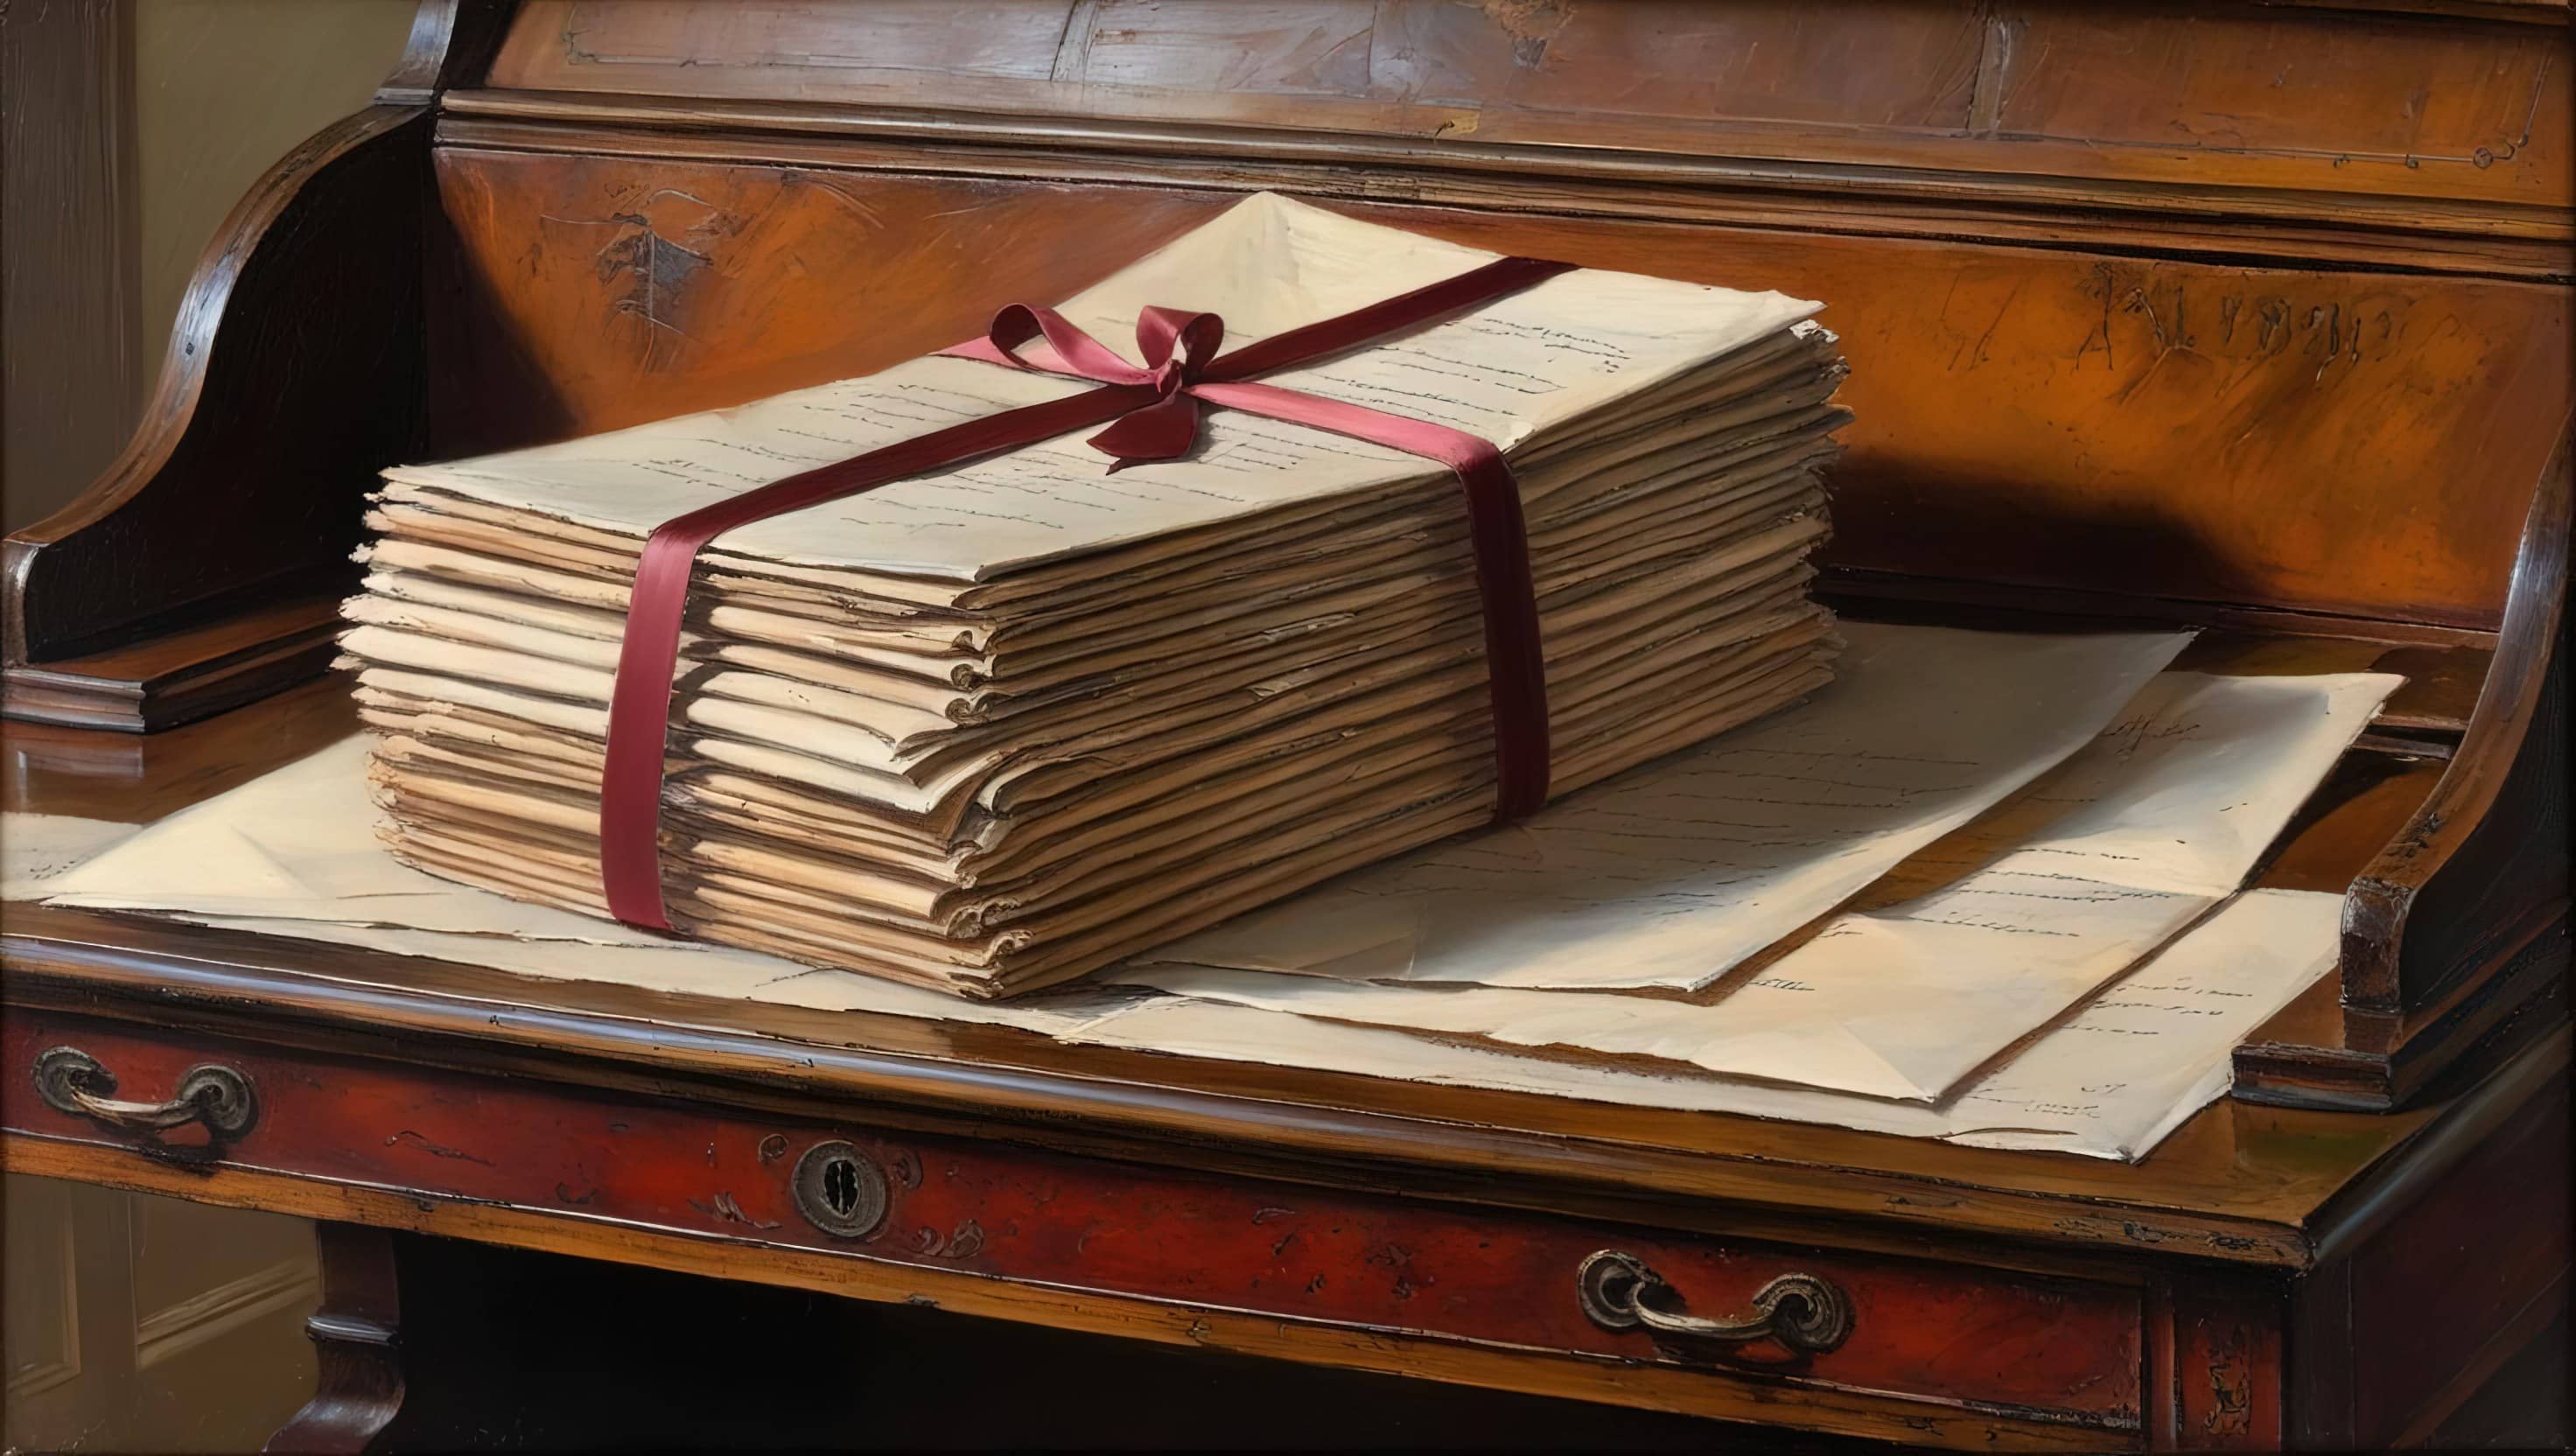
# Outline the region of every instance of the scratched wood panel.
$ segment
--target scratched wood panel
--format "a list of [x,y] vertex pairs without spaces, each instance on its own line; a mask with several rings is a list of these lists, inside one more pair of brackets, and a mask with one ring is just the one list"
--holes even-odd
[[[1493,249],[1822,298],[1852,360],[1850,456],[1835,477],[1838,564],[1918,574],[2490,626],[2498,619],[2519,525],[2567,395],[2567,300],[2553,288],[2486,281],[2240,268],[1982,246],[1370,205],[1348,211]],[[438,155],[439,183],[457,234],[449,306],[436,309],[441,454],[593,432],[863,372],[969,336],[1003,301],[1056,299],[1213,214],[1230,195],[445,148]]]
[[2159,1409],[2150,1419],[2151,1447],[2161,1450],[2281,1450],[2287,1425],[2284,1345],[2277,1299],[2265,1292],[2196,1287],[2196,1281],[2178,1281],[2159,1316],[2171,1323],[2170,1333],[2150,1336],[2171,1339],[2172,1359],[2161,1363],[2170,1372],[2171,1414]]
[[559,63],[610,82],[621,75],[646,75],[706,53],[738,66],[741,46],[752,45],[766,68],[831,77],[947,74],[1043,81],[1050,76],[1066,27],[1066,3],[1011,0],[964,8],[947,0],[867,0],[863,6],[797,3],[734,7],[646,0],[636,4],[550,6],[526,13],[517,24],[518,43],[542,43]]
[[2551,287],[2102,257],[1915,241],[1784,236],[1727,230],[1361,208],[1354,211],[1483,246],[1823,299],[1852,362],[1850,454],[1834,476],[1837,537],[1826,558],[1842,565],[1932,575],[2488,626],[2499,621],[2519,531],[2569,397],[2567,298]]
[[1823,8],[1788,0],[1712,5],[1675,0],[1580,6],[1549,0],[1319,0],[1250,4],[1203,0],[1007,0],[971,7],[824,0],[711,7],[670,0],[532,0],[488,76],[500,88],[841,102],[900,107],[1229,122],[1423,137],[1643,149],[1682,153],[2563,206],[2576,201],[2570,145],[2571,47],[2564,27],[2447,22],[2225,3],[2152,7],[1885,0]]

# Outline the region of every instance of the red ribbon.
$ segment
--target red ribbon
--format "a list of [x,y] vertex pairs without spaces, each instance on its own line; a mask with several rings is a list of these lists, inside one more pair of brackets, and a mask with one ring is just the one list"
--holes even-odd
[[1147,307],[1137,322],[1141,369],[1049,310],[1014,304],[998,312],[987,335],[942,353],[1098,381],[1103,388],[970,421],[783,479],[665,522],[649,536],[639,559],[610,705],[600,812],[601,877],[610,914],[629,924],[668,931],[659,872],[659,825],[666,739],[687,589],[696,555],[723,532],[978,457],[1016,449],[1094,424],[1109,424],[1088,442],[1114,459],[1110,468],[1181,457],[1196,441],[1201,401],[1376,443],[1446,464],[1462,483],[1482,603],[1496,747],[1498,820],[1523,818],[1546,802],[1550,769],[1548,718],[1539,625],[1517,483],[1497,446],[1471,434],[1249,379],[1345,351],[1535,284],[1573,265],[1508,257],[1446,281],[1222,354],[1223,324],[1217,315]]

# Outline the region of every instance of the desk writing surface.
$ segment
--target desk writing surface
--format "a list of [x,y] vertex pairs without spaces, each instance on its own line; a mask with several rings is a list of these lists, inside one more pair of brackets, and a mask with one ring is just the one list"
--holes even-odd
[[[605,1084],[649,1072],[792,1092],[809,1104],[894,1103],[911,1112],[1044,1124],[1047,1140],[1258,1168],[1291,1168],[1301,1160],[1396,1165],[1408,1190],[1453,1186],[1498,1202],[1594,1198],[1707,1199],[1812,1214],[2290,1265],[2307,1261],[2316,1213],[2441,1113],[2444,1098],[2398,1115],[2332,1114],[2214,1102],[2135,1167],[2046,1154],[2000,1152],[1723,1115],[1666,1112],[1054,1043],[1018,1030],[679,997],[608,985],[538,982],[493,970],[21,903],[8,909],[10,999],[296,1042],[398,1033],[401,1054]],[[10,724],[5,736],[8,810],[145,822],[210,796],[355,730],[345,682],[328,679],[184,729],[147,738]],[[2428,791],[2439,761],[2356,753],[2332,778],[2273,853],[2257,884],[2338,889]],[[2430,660],[2390,715],[2438,722],[2458,711],[2444,649],[2219,640],[2195,649],[2203,663],[2270,661],[2283,671],[2351,670],[2396,652]]]

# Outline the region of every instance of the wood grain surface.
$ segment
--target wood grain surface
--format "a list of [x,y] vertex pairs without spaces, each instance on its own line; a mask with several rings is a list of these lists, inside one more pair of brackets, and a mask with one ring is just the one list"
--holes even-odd
[[433,226],[424,160],[431,126],[425,102],[464,65],[487,66],[509,6],[503,0],[423,0],[404,55],[376,103],[322,129],[269,167],[221,223],[189,278],[169,340],[146,341],[162,358],[158,380],[121,452],[67,505],[0,542],[0,676],[9,716],[143,732],[204,716],[311,676],[329,660],[316,645],[312,607],[355,578],[345,555],[357,540],[357,503],[377,471],[419,449],[428,371],[421,344],[423,261]]
[[[2568,315],[2562,293],[2528,284],[2228,268],[1980,246],[1369,204],[1345,211],[1486,248],[1823,299],[1850,359],[1851,454],[1835,474],[1836,565],[1880,571],[2493,629],[2548,436],[2529,422],[2565,412]],[[448,147],[438,153],[439,180],[460,250],[440,308],[456,394],[434,405],[433,454],[453,455],[608,429],[868,371],[970,336],[1001,301],[1060,298],[1206,219],[1236,193],[1096,188]]]

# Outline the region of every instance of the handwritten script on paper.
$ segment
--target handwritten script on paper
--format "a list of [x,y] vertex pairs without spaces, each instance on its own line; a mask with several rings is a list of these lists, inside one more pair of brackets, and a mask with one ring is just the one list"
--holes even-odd
[[[1619,994],[1436,985],[1377,986],[1346,976],[1282,975],[1172,963],[1111,972],[1119,981],[1274,1010],[1529,1046],[1684,1063],[1701,1071],[1899,1099],[1934,1101],[2002,1050],[2125,969],[2226,898],[2399,681],[2388,674],[2242,678],[2170,671],[2153,680],[2093,741],[1950,850],[1963,861],[1949,883],[1891,905],[1836,917],[1812,938],[1708,1003]],[[1615,963],[1633,937],[1610,915],[1586,949]],[[1605,904],[1634,904],[1633,885],[1603,880],[1592,891]],[[1295,901],[1270,913],[1295,931]]]
[[1493,1047],[1186,996],[1170,996],[1060,1033],[1062,1040],[1413,1082],[1491,1089],[1636,1107],[1735,1114],[2007,1149],[2041,1150],[2133,1162],[2228,1087],[2233,1046],[2334,967],[2342,897],[2305,891],[2255,890],[2238,896],[2079,1011],[1935,1105],[1748,1081],[1543,1058]]
[[36,900],[51,891],[62,877],[97,855],[135,835],[141,825],[58,815],[11,813],[6,836],[0,836],[0,900]]

